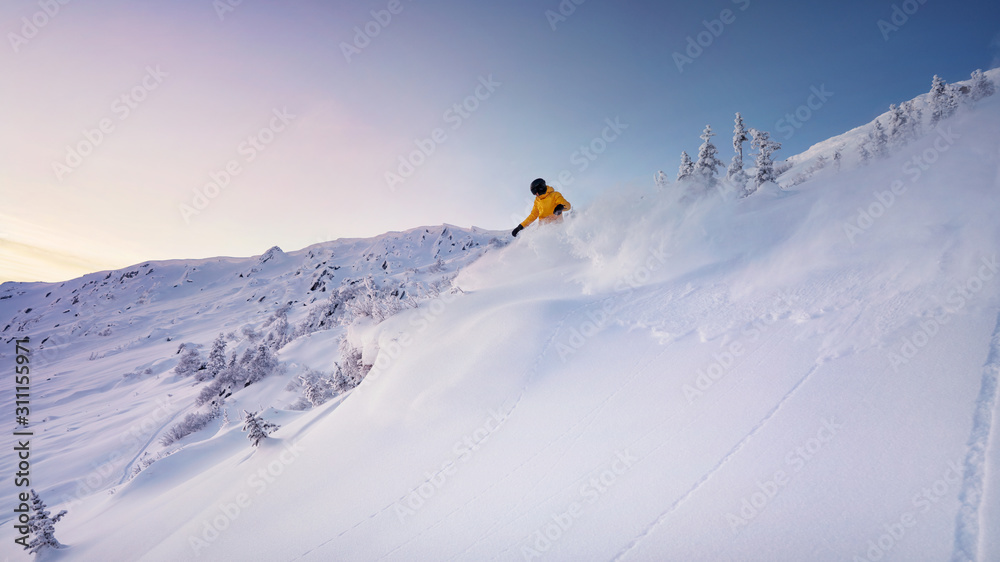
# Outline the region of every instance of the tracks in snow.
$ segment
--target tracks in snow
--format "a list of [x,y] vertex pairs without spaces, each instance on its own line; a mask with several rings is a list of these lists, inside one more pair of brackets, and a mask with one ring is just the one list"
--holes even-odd
[[117,485],[121,485],[128,481],[133,467],[143,454],[150,446],[156,437],[160,435],[161,433],[183,410],[178,410],[154,431],[152,431],[150,436],[145,443],[141,445],[134,457],[126,464],[121,477]]
[[971,434],[968,443],[968,450],[965,457],[963,481],[959,496],[960,508],[956,517],[955,539],[952,556],[952,562],[963,562],[980,560],[978,556],[981,512],[981,507],[986,481],[987,464],[986,455],[990,442],[994,411],[996,407],[1000,377],[1000,313],[991,341],[989,354],[983,368],[980,392],[977,398]]
[[742,450],[745,445],[766,425],[781,408],[796,392],[820,367],[820,363],[817,363],[802,377],[748,433],[682,495],[677,499],[622,550],[612,559],[616,562],[622,560],[640,544],[643,540],[649,536],[681,505],[718,471]]

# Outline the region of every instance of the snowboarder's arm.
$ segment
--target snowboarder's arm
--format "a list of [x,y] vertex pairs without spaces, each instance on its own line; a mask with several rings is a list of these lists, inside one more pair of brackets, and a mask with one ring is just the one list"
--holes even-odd
[[571,206],[569,202],[560,194],[559,194],[557,202],[557,204],[561,204],[563,207],[563,211],[571,210]]
[[537,201],[536,201],[533,207],[531,214],[523,221],[519,224],[523,227],[526,227],[536,220],[538,218],[540,210]]

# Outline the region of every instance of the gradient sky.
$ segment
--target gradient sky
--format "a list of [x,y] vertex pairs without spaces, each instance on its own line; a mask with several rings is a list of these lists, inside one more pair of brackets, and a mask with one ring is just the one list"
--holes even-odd
[[[695,155],[703,126],[712,124],[723,160],[729,162],[733,113],[741,111],[749,126],[767,130],[785,145],[777,156],[786,158],[820,141],[867,122],[894,104],[928,90],[934,73],[952,82],[997,65],[1000,52],[1000,4],[994,0],[938,0],[817,2],[744,0],[661,2],[585,0],[553,28],[546,11],[559,12],[560,1],[469,2],[424,0],[329,2],[299,0],[74,0],[6,0],[0,7],[0,69],[0,280],[59,280],[148,260],[255,255],[276,244],[289,252],[321,241],[443,223],[509,230],[528,213],[530,180],[540,176],[553,182],[566,170],[574,181],[558,187],[574,205],[585,205],[603,191],[631,182],[650,182],[658,169],[674,178],[682,149]],[[390,188],[385,174],[439,129],[432,151],[408,178]],[[727,9],[736,21],[712,27],[721,33],[680,71],[673,58]],[[195,215],[183,216],[181,205],[195,206],[194,193],[233,164],[230,182]],[[808,101],[814,87],[833,93],[798,129],[778,121]],[[604,134],[609,120],[626,126],[584,170],[579,150]],[[895,7],[914,11],[898,29],[884,34],[877,21],[891,21]],[[343,50],[366,25],[378,33],[348,58]],[[89,152],[76,167],[66,149],[81,144]],[[391,7],[398,12],[383,26],[371,14]],[[452,107],[467,100],[473,111],[458,113]],[[52,17],[43,12],[49,1],[60,8]],[[53,163],[74,164],[58,174]]]

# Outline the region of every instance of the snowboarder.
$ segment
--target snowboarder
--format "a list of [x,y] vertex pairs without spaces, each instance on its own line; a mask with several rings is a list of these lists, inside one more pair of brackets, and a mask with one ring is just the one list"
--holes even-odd
[[571,210],[571,205],[559,192],[548,186],[544,179],[539,178],[532,182],[530,188],[532,194],[536,196],[531,214],[512,231],[512,235],[516,237],[518,233],[537,219],[541,222],[552,222],[562,220],[562,211]]

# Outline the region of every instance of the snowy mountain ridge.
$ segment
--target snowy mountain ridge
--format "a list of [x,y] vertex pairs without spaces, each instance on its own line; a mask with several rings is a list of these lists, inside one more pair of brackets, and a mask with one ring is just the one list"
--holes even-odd
[[[791,179],[800,174],[814,172],[817,160],[822,157],[828,165],[833,165],[836,153],[841,152],[847,165],[852,167],[858,165],[857,147],[870,133],[876,122],[886,125],[890,120],[892,111],[886,111],[871,121],[838,135],[815,144],[808,149],[785,160],[793,166],[784,175],[782,184],[792,183]],[[929,113],[931,93],[925,93],[895,105],[902,105],[909,102],[927,118]],[[949,84],[953,89],[968,91],[975,85],[973,78]],[[1000,67],[983,72],[984,76],[996,84],[1000,84]],[[976,103],[966,101],[962,103]]]
[[[0,331],[7,338],[25,333],[28,329],[39,325],[54,329],[68,323],[78,324],[85,331],[80,316],[91,318],[100,310],[115,308],[114,314],[128,316],[133,307],[147,304],[152,291],[163,288],[184,289],[176,299],[182,302],[196,287],[198,292],[219,290],[231,301],[245,296],[245,302],[267,303],[256,314],[271,310],[276,302],[284,302],[288,305],[307,306],[317,301],[329,287],[335,288],[342,279],[355,280],[375,275],[381,284],[401,282],[407,269],[444,267],[451,263],[453,270],[470,260],[469,250],[482,250],[499,244],[499,233],[444,225],[439,227],[421,227],[402,233],[390,233],[370,239],[345,239],[315,245],[287,254],[275,247],[261,255],[250,258],[219,258],[149,262],[117,270],[92,273],[75,280],[59,283],[26,283],[10,282],[0,285],[0,318],[8,319]],[[267,289],[262,273],[267,281],[294,281],[291,296],[276,288]],[[113,328],[118,319],[103,318],[109,322],[101,328]],[[18,309],[14,306],[34,300],[33,305]],[[101,306],[114,300],[116,307]]]
[[[99,272],[61,283],[6,283],[0,286],[0,332],[11,349],[14,340],[29,336],[36,373],[44,373],[43,395],[60,404],[93,394],[93,414],[111,418],[110,424],[129,424],[128,412],[123,422],[115,412],[99,412],[98,394],[112,404],[111,394],[130,395],[151,407],[158,422],[170,405],[171,419],[194,407],[151,383],[179,369],[181,358],[179,346],[206,350],[219,332],[230,332],[228,339],[240,353],[253,346],[272,325],[277,311],[284,310],[291,325],[284,325],[285,339],[336,326],[325,311],[326,303],[343,288],[368,285],[374,290],[395,293],[394,299],[415,301],[438,294],[457,270],[492,248],[503,246],[495,232],[444,225],[386,234],[370,239],[345,239],[314,245],[296,252],[285,253],[276,247],[250,259],[226,258],[149,262],[115,271]],[[128,447],[110,441],[94,459],[78,454],[75,463],[84,474],[89,464],[116,474],[113,479],[100,477],[100,485],[83,487],[87,494],[132,478],[140,457],[156,451],[155,441],[166,428],[139,422],[121,441]],[[73,481],[48,485],[49,493],[61,493],[68,499],[77,495]],[[76,378],[82,364],[91,368],[93,387]],[[62,432],[59,416],[46,416],[42,427]],[[5,395],[3,407],[13,409],[14,395]],[[316,364],[316,368],[330,368],[338,357],[333,353],[328,364]],[[13,471],[12,458],[3,458],[4,469]],[[4,360],[12,357],[10,348],[0,351]],[[73,422],[64,431],[75,432],[79,424]],[[150,393],[131,389],[138,385]],[[38,463],[45,467],[45,455]]]

